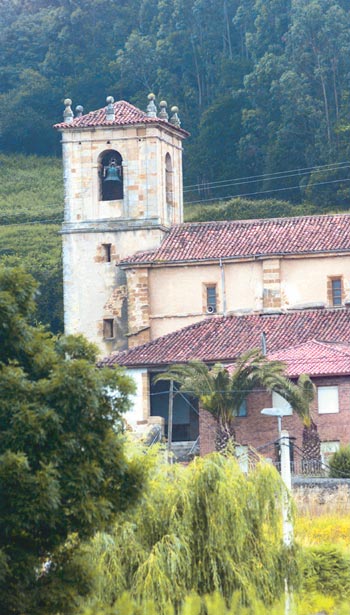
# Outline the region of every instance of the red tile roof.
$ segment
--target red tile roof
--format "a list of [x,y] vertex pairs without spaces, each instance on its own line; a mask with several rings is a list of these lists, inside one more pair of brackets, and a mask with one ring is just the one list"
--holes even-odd
[[156,117],[149,117],[146,112],[139,109],[126,101],[121,100],[114,103],[115,120],[111,121],[106,121],[106,107],[93,111],[79,117],[75,117],[71,123],[64,122],[58,123],[53,127],[60,129],[89,128],[99,126],[120,126],[140,124],[158,124],[169,127],[185,136],[189,134],[185,130],[176,127],[172,124]]
[[281,254],[302,254],[331,252],[350,252],[350,214],[344,214],[300,217],[200,223],[189,223],[173,226],[158,249],[146,252],[140,252],[124,260],[123,264],[159,264],[168,262],[189,261],[197,261],[224,258],[235,258],[264,256]]
[[304,343],[279,350],[268,355],[269,359],[283,361],[287,366],[287,373],[289,377],[294,378],[303,373],[309,374],[311,377],[350,375],[350,344],[334,344],[322,342],[315,340],[310,340]]
[[313,339],[318,341],[350,344],[350,308],[290,311],[278,314],[252,314],[239,316],[235,315],[223,317],[214,316],[129,350],[112,354],[101,361],[102,365],[112,365],[116,363],[127,366],[160,366],[197,359],[207,362],[229,362],[248,349],[261,346],[261,333],[265,333],[267,340],[267,349],[269,353],[303,343]]

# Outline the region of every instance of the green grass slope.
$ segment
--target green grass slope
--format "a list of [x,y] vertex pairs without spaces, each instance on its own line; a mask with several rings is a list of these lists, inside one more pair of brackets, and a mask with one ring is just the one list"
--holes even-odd
[[23,264],[39,283],[38,311],[35,320],[49,326],[55,332],[62,331],[63,325],[62,274],[60,224],[63,217],[63,187],[61,161],[53,158],[41,158],[33,156],[10,156],[0,155],[0,262],[12,265]]

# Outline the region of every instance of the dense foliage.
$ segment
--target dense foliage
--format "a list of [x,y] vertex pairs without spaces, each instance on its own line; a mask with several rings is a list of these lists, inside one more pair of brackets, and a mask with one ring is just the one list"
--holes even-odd
[[338,451],[336,451],[329,461],[330,471],[329,473],[331,478],[350,478],[350,446],[344,446]]
[[95,584],[88,605],[96,608],[111,605],[127,590],[137,601],[154,600],[158,606],[158,613],[167,613],[167,604],[179,606],[189,592],[195,591],[202,595],[218,591],[229,601],[236,590],[243,601],[248,602],[253,593],[267,605],[283,596],[285,574],[293,576],[294,567],[293,553],[286,554],[282,545],[280,497],[282,487],[279,476],[272,467],[266,464],[258,467],[247,476],[243,474],[234,458],[215,454],[202,458],[198,458],[187,467],[166,465],[158,462],[148,489],[134,511],[121,514],[112,532],[98,534],[83,552],[84,559],[95,571]]
[[22,270],[0,267],[0,611],[2,615],[69,613],[79,593],[87,591],[87,567],[78,559],[73,557],[80,540],[109,527],[117,513],[136,499],[144,479],[143,463],[131,463],[126,457],[122,436],[122,413],[129,408],[128,395],[134,391],[133,382],[119,369],[96,369],[96,348],[81,337],[54,338],[46,330],[30,325],[36,286],[34,280]]
[[185,179],[192,187],[186,192],[187,200],[212,199],[224,195],[276,196],[295,201],[306,199],[319,205],[344,206],[349,196],[347,163],[338,165],[349,158],[349,128],[348,124],[350,53],[350,6],[347,0],[187,0],[77,0],[73,3],[67,0],[0,0],[0,137],[3,150],[60,154],[59,140],[50,126],[61,118],[63,98],[68,95],[88,110],[103,106],[107,94],[129,100],[144,108],[148,91],[153,90],[159,98],[180,106],[183,125],[193,134],[185,149]]

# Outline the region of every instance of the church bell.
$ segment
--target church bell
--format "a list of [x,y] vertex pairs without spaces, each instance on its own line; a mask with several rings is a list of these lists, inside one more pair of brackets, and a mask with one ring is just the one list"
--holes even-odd
[[105,172],[106,174],[104,180],[106,182],[121,182],[120,171],[120,167],[117,166],[116,162],[112,160],[109,165],[105,168]]

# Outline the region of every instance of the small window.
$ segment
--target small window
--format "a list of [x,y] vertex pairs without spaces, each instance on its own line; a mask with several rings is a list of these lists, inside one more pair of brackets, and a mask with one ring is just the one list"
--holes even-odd
[[111,262],[111,244],[102,244],[102,245],[104,252],[104,258],[105,262]]
[[206,290],[206,309],[207,313],[216,313],[217,309],[216,285],[207,285]]
[[335,306],[341,306],[342,304],[342,279],[340,278],[336,278],[331,280],[332,286],[332,305]]
[[340,445],[339,441],[324,441],[326,442],[321,442],[320,447],[321,456],[322,462],[327,464],[332,456],[333,456],[335,452],[339,451],[340,447]]
[[330,306],[337,307],[342,306],[343,302],[344,295],[343,288],[343,280],[341,276],[337,277],[329,277],[327,283],[327,293],[328,303]]
[[339,405],[338,386],[325,386],[323,387],[318,387],[318,410],[319,414],[338,413],[339,411]]
[[114,324],[114,319],[104,319],[103,322],[103,337],[106,339],[112,339],[115,337]]
[[293,411],[292,407],[287,400],[282,397],[281,395],[276,392],[272,392],[272,406],[275,408],[281,408],[283,411],[285,415],[292,415]]
[[238,417],[246,417],[247,415],[247,405],[246,400],[243,400],[243,401],[240,406],[238,413]]

